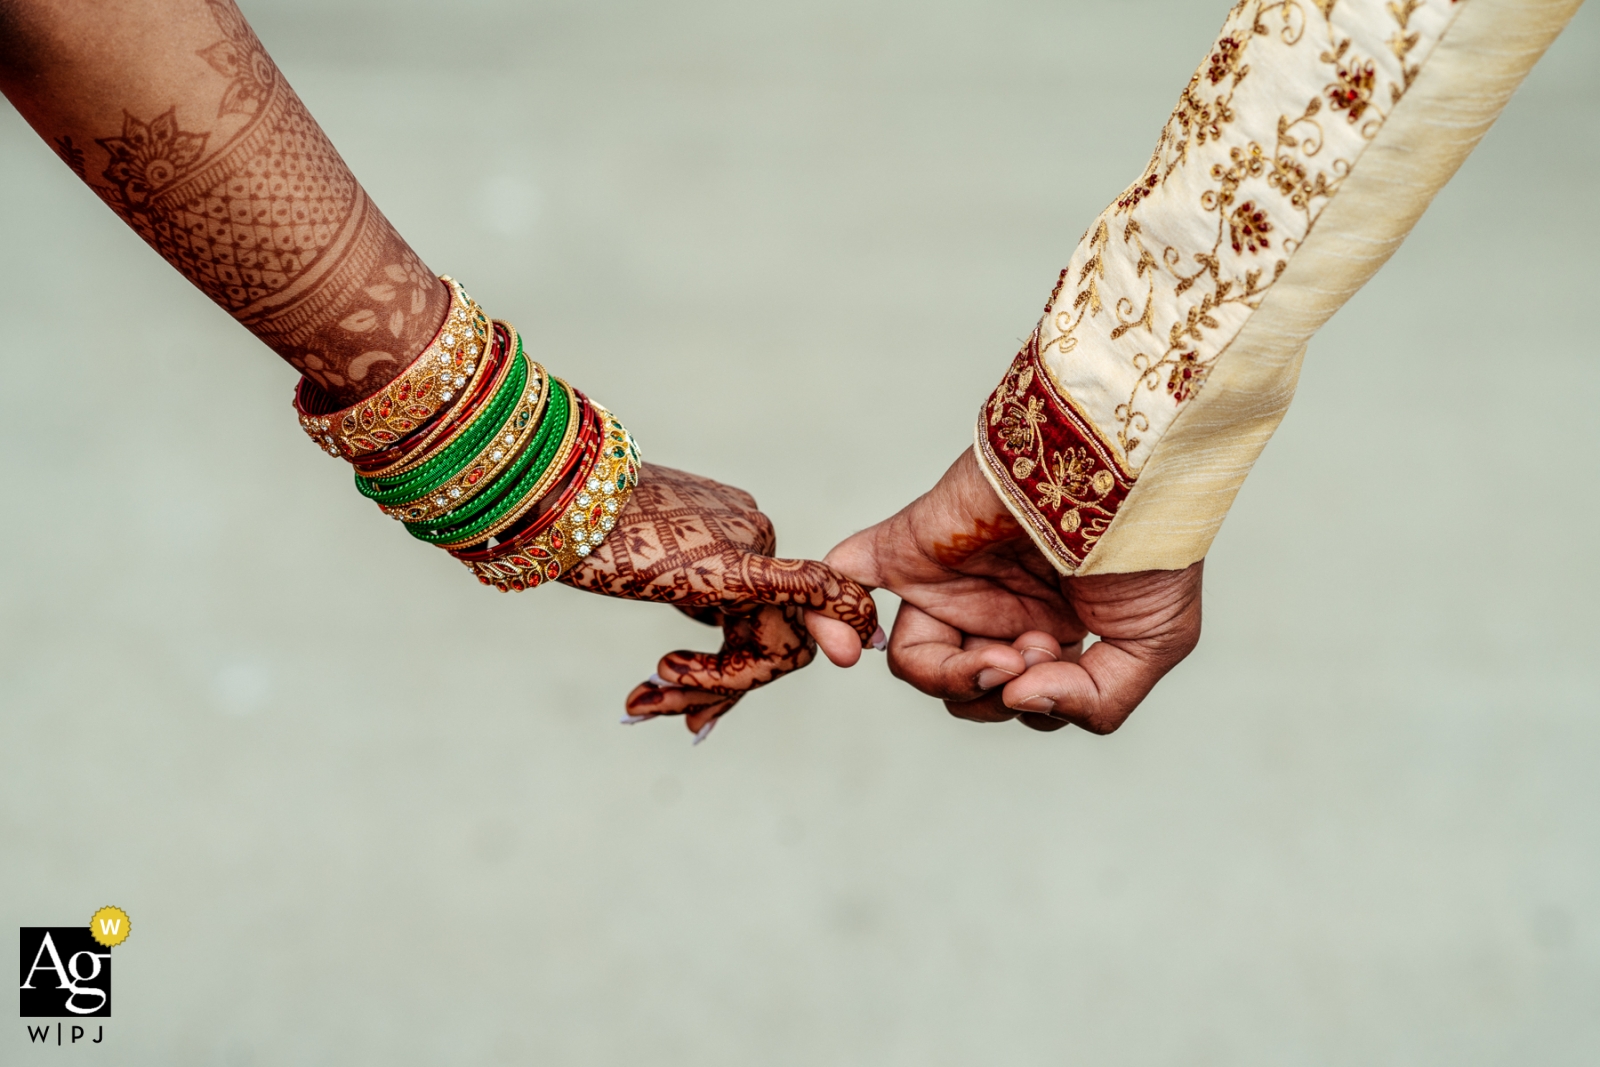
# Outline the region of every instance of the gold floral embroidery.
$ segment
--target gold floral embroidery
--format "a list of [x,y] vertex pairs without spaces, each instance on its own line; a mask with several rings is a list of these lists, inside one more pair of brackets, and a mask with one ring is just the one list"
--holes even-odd
[[1167,391],[1177,403],[1181,403],[1189,398],[1203,383],[1210,368],[1209,364],[1201,364],[1196,352],[1191,351],[1180,354],[1172,366],[1167,382]]
[[[1123,401],[1096,410],[1109,415],[1125,462],[1134,470],[1176,411],[1196,396],[1241,316],[1258,307],[1353,166],[1354,153],[1326,152],[1328,116],[1354,127],[1363,145],[1388,117],[1378,101],[1386,83],[1389,102],[1401,99],[1420,68],[1411,60],[1423,38],[1418,14],[1436,0],[1365,0],[1373,15],[1348,12],[1349,0],[1239,0],[1211,52],[1185,87],[1144,173],[1092,227],[1076,265],[1062,274],[1042,325],[1040,352],[1075,358],[1084,337],[1095,333],[1115,343],[1147,336],[1151,341],[1127,351],[1134,377]],[[1276,53],[1258,53],[1260,49],[1306,49],[1308,62],[1326,67],[1326,85],[1297,112],[1278,114],[1272,146],[1240,137],[1207,172],[1210,181],[1197,191],[1200,210],[1215,216],[1214,238],[1204,247],[1149,241],[1141,214],[1152,197],[1196,160],[1214,157],[1239,120],[1240,92],[1252,83],[1252,63],[1282,62]],[[1332,21],[1338,7],[1342,25],[1371,25],[1372,18],[1387,18],[1394,29],[1386,47],[1399,61],[1398,76],[1363,53]],[[1027,413],[1019,408],[1012,433],[1028,436]],[[1165,414],[1150,406],[1158,396],[1166,404]],[[1343,133],[1337,143],[1359,151]],[[1055,482],[1073,484],[1065,472]],[[1383,48],[1382,37],[1366,42]],[[1030,460],[1042,470],[1043,456]]]
[[1358,57],[1344,58],[1352,42],[1347,39],[1339,42],[1335,52],[1324,55],[1323,60],[1337,63],[1336,76],[1337,80],[1326,88],[1331,107],[1336,111],[1347,112],[1349,121],[1353,124],[1359,122],[1370,106],[1376,82],[1376,67],[1371,60],[1362,60]]
[[[1010,455],[1009,474],[1033,495],[1026,502],[1040,513],[1060,512],[1059,519],[1051,520],[1070,541],[1069,554],[1080,562],[1107,528],[1129,486],[1125,480],[1120,486],[1106,459],[1090,450],[1094,431],[1079,425],[1036,367],[1039,354],[1037,330],[989,400],[990,446]],[[1051,408],[1055,408],[1060,418],[1053,421]]]
[[1212,85],[1216,85],[1228,77],[1232,76],[1239,66],[1239,60],[1244,48],[1244,42],[1237,36],[1230,35],[1219,38],[1211,58],[1207,78]]
[[1064,569],[1079,567],[1112,522],[1161,436],[1204,388],[1218,359],[1279,278],[1396,104],[1404,97],[1459,8],[1458,0],[1237,0],[1215,43],[1183,90],[1142,175],[1092,225],[1054,287],[1038,327],[990,399],[978,449],[1010,508]]
[[1272,226],[1264,210],[1258,208],[1253,201],[1247,201],[1235,210],[1229,221],[1232,248],[1237,255],[1248,249],[1252,254],[1271,248],[1271,243],[1266,235],[1271,232]]
[[1391,86],[1391,94],[1394,102],[1398,102],[1405,90],[1409,88],[1420,70],[1420,66],[1407,64],[1407,58],[1421,40],[1420,32],[1409,32],[1411,16],[1423,5],[1423,0],[1405,0],[1401,3],[1389,0],[1387,7],[1399,28],[1389,42],[1390,49],[1402,65],[1402,84]]

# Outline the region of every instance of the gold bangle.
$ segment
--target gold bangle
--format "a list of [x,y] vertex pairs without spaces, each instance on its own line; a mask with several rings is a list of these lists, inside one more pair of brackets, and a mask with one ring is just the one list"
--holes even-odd
[[637,446],[624,426],[602,405],[591,402],[602,423],[602,444],[598,460],[586,479],[584,486],[561,521],[567,527],[579,558],[587,557],[614,527],[617,518],[638,482],[641,460]]
[[[367,479],[394,479],[416,470],[446,448],[472,426],[474,410],[454,411],[442,411],[431,430],[399,460],[384,467],[358,473]],[[514,350],[508,344],[507,352],[495,367],[495,376],[489,381],[475,383],[462,390],[453,405],[466,405],[477,392],[478,407],[488,402],[500,386],[513,363]],[[482,358],[486,368],[493,353],[495,342],[491,327]]]
[[550,528],[502,557],[484,561],[464,562],[480,581],[504,591],[531,589],[568,573],[595,549],[615,526],[639,481],[642,462],[636,443],[618,420],[602,407],[594,405],[605,421],[604,436],[599,456],[572,505]]
[[451,277],[441,276],[450,291],[450,303],[444,323],[434,338],[411,365],[373,397],[322,416],[306,409],[311,385],[303,376],[296,390],[295,403],[303,430],[327,454],[351,460],[386,449],[442,411],[451,401],[465,392],[484,361],[488,342],[488,321],[484,312]]
[[411,501],[379,508],[389,515],[405,523],[428,521],[461,507],[492,483],[496,475],[517,459],[537,431],[548,400],[548,376],[541,365],[525,356],[514,328],[504,323],[510,334],[513,355],[507,360],[506,374],[512,371],[512,361],[522,359],[527,361],[528,377],[524,393],[505,421],[487,441],[481,450],[450,480],[424,496]]

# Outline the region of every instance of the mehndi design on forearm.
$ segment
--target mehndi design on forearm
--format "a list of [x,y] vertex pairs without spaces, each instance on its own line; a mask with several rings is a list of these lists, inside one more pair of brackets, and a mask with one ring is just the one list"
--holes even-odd
[[340,402],[352,402],[376,391],[405,368],[435,333],[445,313],[448,294],[368,197],[231,0],[204,0],[217,29],[217,40],[194,53],[194,63],[210,67],[214,95],[175,101],[162,113],[132,113],[107,100],[105,132],[86,145],[65,134],[51,139],[60,157],[132,228],[176,269],[289,362]]

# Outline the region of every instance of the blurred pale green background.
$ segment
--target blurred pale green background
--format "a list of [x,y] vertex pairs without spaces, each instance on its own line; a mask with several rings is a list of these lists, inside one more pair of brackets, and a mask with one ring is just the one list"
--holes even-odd
[[[678,724],[618,727],[622,696],[665,651],[709,636],[672,612],[555,590],[498,596],[379,515],[296,430],[288,405],[293,374],[164,266],[80,186],[9,109],[0,110],[0,319],[7,332],[0,452],[0,927],[78,923],[109,902],[131,912],[105,1045],[30,1049],[19,1018],[0,1037],[0,1061],[142,1064],[989,1065],[1591,1064],[1600,1060],[1600,592],[1596,305],[1600,235],[1600,10],[1583,11],[1398,257],[1315,341],[1295,408],[1243,493],[1211,557],[1203,646],[1114,738],[968,725],[890,679],[879,657],[849,674],[822,665],[753,698],[698,750]],[[1226,11],[1223,0],[490,3],[246,0],[246,13],[377,200],[425,256],[530,335],[541,358],[621,412],[654,458],[750,487],[777,521],[786,553],[817,554],[926,488],[968,440],[969,426],[1089,219],[1143,166],[1160,124]]]

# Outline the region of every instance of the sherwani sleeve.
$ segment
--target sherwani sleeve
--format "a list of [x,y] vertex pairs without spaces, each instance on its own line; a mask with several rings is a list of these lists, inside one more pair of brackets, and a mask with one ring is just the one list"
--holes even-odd
[[975,448],[985,475],[1041,550],[1065,574],[1088,574],[1183,568],[1204,557],[1246,475],[1287,410],[1307,343],[1316,330],[1380,268],[1492,124],[1518,85],[1575,12],[1582,0],[1244,0],[1234,6],[1212,49],[1184,90],[1144,173],[1093,222],[1060,276],[1040,322],[980,414]]

